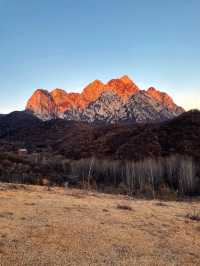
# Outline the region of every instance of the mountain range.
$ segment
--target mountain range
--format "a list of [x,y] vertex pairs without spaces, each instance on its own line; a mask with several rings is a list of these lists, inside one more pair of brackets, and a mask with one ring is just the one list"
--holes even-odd
[[163,121],[173,118],[183,113],[184,109],[176,105],[171,97],[167,94],[152,87],[146,90],[142,90],[126,75],[122,77],[110,80],[109,82],[105,84],[97,79],[84,88],[81,93],[67,93],[65,90],[56,88],[49,93],[47,90],[41,89],[36,90],[28,101],[26,107],[26,111],[30,112],[43,121],[59,118],[69,120],[99,123],[133,122],[140,123],[142,122]]

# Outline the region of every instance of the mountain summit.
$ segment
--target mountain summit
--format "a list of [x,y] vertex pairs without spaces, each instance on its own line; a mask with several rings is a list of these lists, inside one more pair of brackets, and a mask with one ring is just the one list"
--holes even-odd
[[106,84],[98,80],[95,80],[85,87],[81,93],[68,93],[62,89],[57,88],[49,92],[45,90],[41,89],[36,90],[27,103],[26,110],[31,112],[39,118],[43,120],[48,120],[57,118],[61,118],[71,120],[93,122],[105,122],[110,123],[128,121],[138,122],[161,121],[169,119],[179,115],[184,112],[184,109],[176,105],[171,97],[167,94],[152,87],[145,91],[139,89],[139,88],[126,74],[125,76],[111,80]]

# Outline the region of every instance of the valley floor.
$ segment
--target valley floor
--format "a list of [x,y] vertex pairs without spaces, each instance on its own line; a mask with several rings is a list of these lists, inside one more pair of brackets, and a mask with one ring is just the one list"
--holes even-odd
[[72,189],[52,188],[49,192],[47,187],[0,184],[0,265],[24,265],[50,266],[75,265],[83,266],[90,265],[104,265],[108,266],[115,265],[200,265],[200,222],[189,219],[187,214],[200,209],[200,202],[164,202],[133,199],[123,196],[108,195]]

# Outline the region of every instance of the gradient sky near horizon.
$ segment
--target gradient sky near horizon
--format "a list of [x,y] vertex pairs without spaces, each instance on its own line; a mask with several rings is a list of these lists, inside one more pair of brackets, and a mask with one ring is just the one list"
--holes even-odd
[[84,86],[96,78],[105,82],[112,78],[127,74],[143,89],[153,86],[170,94],[178,104],[188,109],[200,107],[200,0],[105,0],[16,0],[0,0],[0,113],[6,113],[11,111],[24,109],[27,100],[36,88],[46,88],[50,90],[56,87],[62,88],[68,91],[81,91]]

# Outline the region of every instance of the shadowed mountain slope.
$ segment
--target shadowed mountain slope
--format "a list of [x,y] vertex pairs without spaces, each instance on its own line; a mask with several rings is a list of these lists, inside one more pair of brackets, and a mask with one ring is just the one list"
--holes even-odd
[[68,158],[77,159],[95,156],[101,158],[124,159],[132,159],[136,160],[143,159],[147,157],[156,157],[169,155],[178,153],[192,156],[196,158],[200,158],[200,111],[191,111],[169,121],[158,123],[148,123],[100,124],[92,124],[81,122],[67,121],[60,119],[43,122],[29,114],[21,112],[5,116],[0,121],[0,139],[1,143],[13,143],[14,147],[26,147],[30,152],[37,151],[45,151],[56,154],[61,154]]

